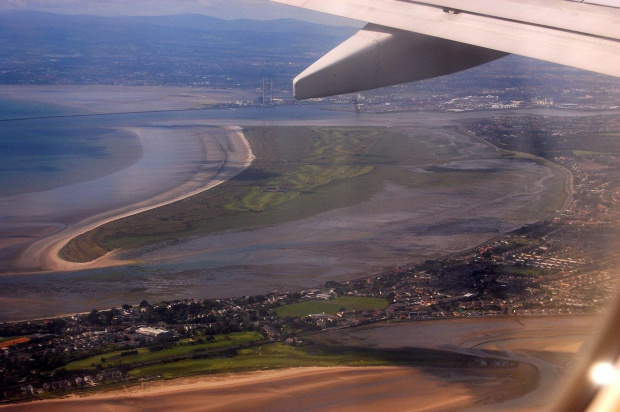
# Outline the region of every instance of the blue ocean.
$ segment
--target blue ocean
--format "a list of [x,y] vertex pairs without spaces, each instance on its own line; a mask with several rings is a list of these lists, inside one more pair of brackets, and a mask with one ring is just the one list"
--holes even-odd
[[82,113],[59,106],[0,100],[0,177],[0,197],[38,191],[42,191],[78,182],[91,180],[121,169],[135,162],[141,156],[141,149],[134,135],[121,130],[108,128],[86,123],[80,117],[70,117]]

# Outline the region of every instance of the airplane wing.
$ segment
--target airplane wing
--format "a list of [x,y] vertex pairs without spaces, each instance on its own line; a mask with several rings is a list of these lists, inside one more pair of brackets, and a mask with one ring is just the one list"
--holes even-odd
[[423,0],[271,0],[276,2],[368,22],[367,26],[323,57],[294,79],[294,96],[302,99],[348,93],[440,76],[483,64],[512,53],[614,76],[620,77],[620,0]]

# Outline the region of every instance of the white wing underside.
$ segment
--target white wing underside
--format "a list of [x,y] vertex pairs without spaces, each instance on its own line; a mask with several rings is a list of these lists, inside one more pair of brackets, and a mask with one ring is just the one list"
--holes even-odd
[[[294,82],[295,96],[299,98],[317,97],[352,92],[444,75],[478,65],[512,53],[614,76],[620,77],[620,8],[562,0],[430,0],[417,1],[397,0],[271,0],[281,3],[350,18],[371,23],[351,38],[333,50],[297,77]],[[599,0],[599,3],[618,4],[612,0]]]

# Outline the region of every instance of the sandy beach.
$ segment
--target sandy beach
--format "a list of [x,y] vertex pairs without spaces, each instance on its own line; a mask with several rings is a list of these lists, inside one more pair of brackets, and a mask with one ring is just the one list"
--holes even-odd
[[[183,410],[187,412],[198,411],[289,411],[293,410],[334,411],[375,411],[381,409],[396,411],[415,411],[426,412],[456,410],[466,407],[503,399],[497,395],[498,388],[503,391],[503,397],[510,397],[513,383],[498,377],[506,372],[484,375],[468,370],[447,370],[439,368],[391,367],[332,367],[328,368],[310,367],[209,377],[186,378],[169,382],[154,382],[108,394],[101,394],[83,397],[75,396],[71,398],[0,407],[0,411],[59,411],[66,412],[90,410],[139,411]],[[536,370],[523,364],[517,371],[525,376],[534,375]]]
[[[126,264],[126,261],[117,260],[112,252],[92,262],[84,263],[68,262],[59,258],[58,253],[71,239],[81,234],[111,221],[126,217],[178,201],[210,189],[224,182],[239,173],[250,165],[254,159],[254,155],[240,127],[230,126],[225,128],[225,136],[219,136],[206,132],[202,136],[205,155],[205,166],[198,171],[190,180],[178,187],[163,193],[155,197],[124,207],[94,216],[81,221],[32,244],[19,255],[13,264],[17,271],[66,271],[88,269]],[[127,130],[142,137],[145,132],[144,128],[127,128]],[[231,144],[232,150],[227,149],[228,145],[221,141],[223,137]],[[217,168],[209,167],[212,162],[217,162]]]

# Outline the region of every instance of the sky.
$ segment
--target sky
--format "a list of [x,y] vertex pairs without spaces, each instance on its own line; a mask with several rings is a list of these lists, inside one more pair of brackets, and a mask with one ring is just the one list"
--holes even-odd
[[81,14],[107,16],[148,15],[163,15],[193,13],[201,14],[226,19],[234,19],[247,18],[264,20],[282,18],[292,18],[333,25],[359,25],[354,21],[335,17],[278,4],[265,0],[0,0],[0,12],[15,10],[29,10],[44,11],[65,14]]

